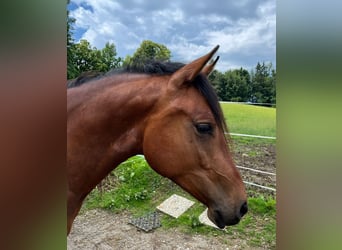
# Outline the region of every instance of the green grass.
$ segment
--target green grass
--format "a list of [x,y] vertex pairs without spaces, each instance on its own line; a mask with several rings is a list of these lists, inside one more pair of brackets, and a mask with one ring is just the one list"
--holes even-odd
[[101,191],[97,188],[92,191],[86,199],[82,209],[102,208],[117,213],[128,211],[135,218],[156,210],[156,206],[166,199],[174,193],[195,201],[194,205],[177,219],[175,219],[167,215],[163,215],[161,221],[164,229],[172,228],[176,227],[185,233],[190,234],[202,234],[217,237],[221,237],[223,242],[229,234],[232,237],[242,237],[248,241],[251,246],[273,246],[275,243],[275,228],[276,224],[275,215],[275,209],[276,203],[274,198],[261,196],[248,198],[249,211],[239,224],[235,226],[229,227],[225,230],[218,230],[204,225],[199,222],[198,217],[205,209],[205,206],[200,203],[168,179],[162,177],[152,170],[144,159],[138,156],[134,156],[122,164],[106,178],[106,183],[110,183]]
[[231,133],[236,133],[257,135],[268,136],[276,137],[276,109],[274,108],[257,106],[241,104],[229,103],[220,103],[228,126]]
[[155,192],[163,183],[164,178],[153,171],[142,157],[135,156],[123,163],[114,170],[116,171],[112,171],[106,181],[110,183],[109,186],[104,187],[105,191],[100,191],[100,189],[94,189],[87,198],[85,205],[85,207],[89,209],[98,207],[108,209],[114,212],[119,212],[125,210],[132,210],[133,213],[142,213],[150,210],[150,204],[146,201],[150,201],[154,196]]

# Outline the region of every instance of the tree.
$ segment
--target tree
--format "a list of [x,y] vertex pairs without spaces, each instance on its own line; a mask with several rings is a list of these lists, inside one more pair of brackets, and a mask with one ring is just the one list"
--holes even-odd
[[258,62],[254,70],[249,73],[247,70],[242,68],[233,70],[229,70],[223,73],[215,70],[209,76],[209,80],[214,87],[220,100],[225,101],[246,102],[251,101],[249,102],[272,104],[276,104],[276,73],[275,69],[272,69],[272,64],[267,64]]
[[73,60],[76,64],[77,68],[80,73],[82,72],[95,70],[102,72],[106,72],[112,68],[118,67],[120,66],[121,58],[116,58],[116,52],[115,45],[107,42],[105,46],[102,50],[99,50],[95,47],[91,48],[90,44],[87,40],[83,39],[80,42],[74,45],[73,56]]
[[[208,78],[209,80],[209,81],[214,88],[216,92],[217,94],[219,89],[220,83],[219,78],[222,73],[215,69],[211,72],[211,73]],[[218,97],[220,98],[219,94]]]
[[213,86],[217,94],[220,101],[226,101],[228,97],[227,96],[227,90],[226,88],[227,84],[227,80],[224,74],[217,70],[213,70],[213,71],[209,76],[209,80],[210,82]]
[[249,72],[241,67],[240,69],[233,70],[230,75],[228,82],[229,87],[230,86],[229,90],[231,94],[231,101],[240,102],[247,102],[251,91],[250,86],[250,77]]
[[[73,55],[73,52],[74,40],[72,36],[74,34],[72,33],[73,27],[74,22],[75,24],[76,19],[69,16],[69,10],[67,10],[67,79],[71,79],[77,77],[79,73],[72,59]],[[68,0],[67,3],[68,5],[70,1]]]
[[270,90],[271,96],[271,103],[276,104],[276,72],[273,68],[272,71],[270,81],[271,91]]
[[104,48],[100,51],[96,50],[96,47],[94,51],[95,55],[95,69],[102,72],[106,72],[113,68],[117,68],[120,67],[120,62],[121,64],[122,60],[120,57],[116,58],[117,53],[115,45],[108,42],[107,42]]
[[166,61],[170,60],[171,54],[170,50],[164,45],[156,43],[152,41],[148,40],[144,40],[141,44],[140,46],[135,52],[132,57],[126,57],[124,63],[124,65],[133,64],[139,64],[145,62],[149,60],[155,60]]
[[90,44],[87,40],[83,39],[79,43],[75,43],[72,37],[73,33],[72,32],[74,23],[77,21],[69,16],[69,11],[67,11],[67,79],[72,79],[78,77],[82,73],[87,71],[91,71],[106,72],[113,68],[121,67],[122,60],[120,57],[116,58],[117,54],[115,44],[107,42],[102,50],[99,50],[95,47],[92,48]]
[[123,61],[123,66],[125,67],[131,64],[132,64],[132,56],[128,55],[127,55]]
[[83,39],[78,43],[73,44],[73,48],[70,57],[71,62],[76,72],[73,76],[67,79],[76,77],[83,72],[89,71],[93,71],[106,72],[113,68],[116,68],[121,66],[122,59],[120,57],[116,58],[117,52],[114,44],[107,42],[105,46],[102,50],[99,50],[95,47],[92,48],[90,44],[87,40]]
[[255,73],[253,73],[252,82],[252,87],[251,102],[264,103],[268,103],[270,104],[275,103],[276,99],[276,85],[275,87],[276,82],[275,79],[276,73],[274,69],[272,69],[272,64],[265,64],[264,62],[261,64],[258,62],[255,69]]
[[227,71],[224,73],[214,70],[209,77],[210,81],[216,90],[220,100],[227,101],[235,101],[240,102],[248,100],[250,93],[250,76],[248,71],[242,68],[239,69]]
[[89,42],[87,40],[83,39],[78,43],[74,45],[73,53],[72,58],[73,62],[75,65],[79,74],[83,72],[88,71],[94,70],[95,61],[94,58],[94,53]]

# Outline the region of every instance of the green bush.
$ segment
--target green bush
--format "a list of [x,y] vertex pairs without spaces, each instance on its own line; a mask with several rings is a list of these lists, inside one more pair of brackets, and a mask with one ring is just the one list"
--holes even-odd
[[269,197],[270,198],[266,198],[263,196],[260,196],[256,197],[252,197],[248,199],[248,206],[250,211],[262,214],[275,214],[276,210],[276,202],[273,198]]

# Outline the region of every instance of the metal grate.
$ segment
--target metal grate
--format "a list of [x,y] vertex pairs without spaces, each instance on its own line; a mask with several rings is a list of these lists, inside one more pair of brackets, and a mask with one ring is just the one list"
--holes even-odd
[[153,213],[149,213],[141,217],[132,219],[129,222],[129,224],[131,224],[142,230],[146,232],[149,232],[156,228],[161,227],[160,217],[158,213],[159,212],[151,212]]

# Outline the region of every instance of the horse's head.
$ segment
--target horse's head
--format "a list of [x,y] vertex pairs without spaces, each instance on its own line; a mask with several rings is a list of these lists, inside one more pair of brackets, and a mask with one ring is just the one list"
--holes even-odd
[[207,76],[213,68],[217,60],[205,67],[206,64],[217,50],[218,45],[212,52],[186,65],[175,72],[167,79],[168,83],[150,118],[146,123],[143,147],[145,157],[153,169],[162,175],[172,180],[208,207],[208,217],[220,228],[238,223],[242,216],[247,212],[247,208],[245,188],[240,175],[232,159],[224,133],[226,125],[216,95],[208,82]]

